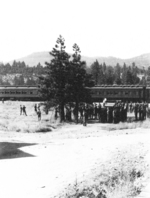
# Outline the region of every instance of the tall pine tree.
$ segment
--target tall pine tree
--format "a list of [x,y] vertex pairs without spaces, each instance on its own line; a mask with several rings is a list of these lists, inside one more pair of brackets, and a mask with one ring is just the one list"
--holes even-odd
[[75,115],[76,123],[78,123],[78,113],[79,103],[82,102],[88,102],[88,101],[90,98],[90,93],[86,87],[87,86],[89,87],[94,85],[93,80],[92,82],[92,77],[91,75],[86,73],[85,66],[85,62],[83,61],[81,61],[81,57],[80,53],[81,53],[79,46],[76,44],[74,44],[73,47],[74,54],[72,55],[72,59],[70,67],[70,81],[69,85],[71,85],[70,87],[70,91],[69,91],[71,95],[72,99],[75,103]]
[[60,115],[60,119],[61,123],[65,119],[64,112],[64,106],[68,98],[67,97],[68,80],[67,75],[68,77],[69,59],[70,57],[67,52],[66,54],[65,47],[65,41],[63,37],[61,36],[60,35],[58,39],[57,39],[55,47],[54,47],[50,53],[53,57],[53,58],[50,63],[47,62],[45,63],[47,67],[46,77],[40,77],[41,91],[42,95],[44,98],[44,99],[48,101],[53,100],[54,103],[58,105],[59,105]]

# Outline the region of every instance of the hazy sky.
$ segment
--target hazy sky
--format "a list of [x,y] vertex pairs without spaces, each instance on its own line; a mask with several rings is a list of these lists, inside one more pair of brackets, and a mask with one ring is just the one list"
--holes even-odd
[[128,58],[146,53],[150,53],[150,0],[0,0],[0,48],[0,60],[6,61],[23,57],[34,52],[45,51],[51,51],[60,33],[65,39],[68,52],[72,52],[72,47],[74,43],[77,43],[81,49],[82,55],[91,56],[113,56],[123,58]]

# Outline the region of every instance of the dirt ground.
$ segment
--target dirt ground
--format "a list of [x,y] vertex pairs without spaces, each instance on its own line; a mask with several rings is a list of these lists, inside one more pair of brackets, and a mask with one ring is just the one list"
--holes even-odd
[[[115,165],[116,159],[121,157],[123,152],[126,159],[130,158],[135,154],[145,159],[148,166],[150,163],[150,135],[148,121],[147,121],[145,126],[137,124],[138,125],[122,125],[126,129],[121,128],[113,129],[118,126],[98,123],[90,124],[85,127],[80,124],[62,124],[57,127],[53,122],[50,115],[46,115],[42,111],[42,121],[39,123],[33,109],[33,104],[26,103],[28,116],[20,116],[19,109],[20,102],[16,103],[7,103],[0,107],[0,198],[42,198],[59,197],[59,194],[68,190],[68,186],[73,184],[76,182],[80,183],[86,181],[90,186],[93,181],[93,179],[106,165],[112,167]],[[51,127],[51,131],[45,132],[36,132],[33,130],[37,127],[43,130],[43,126],[50,127],[50,125],[55,127]],[[147,184],[149,180],[149,174],[147,176],[143,184]],[[25,129],[28,125],[28,131]]]

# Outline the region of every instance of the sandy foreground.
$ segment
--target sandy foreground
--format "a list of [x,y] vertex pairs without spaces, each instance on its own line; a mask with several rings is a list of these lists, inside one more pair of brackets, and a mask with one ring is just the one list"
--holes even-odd
[[[0,131],[0,198],[43,198],[58,197],[61,192],[67,192],[68,186],[78,182],[86,181],[90,183],[92,182],[92,178],[104,167],[110,163],[111,167],[115,163],[114,156],[119,158],[122,152],[128,155],[136,154],[145,159],[147,164],[150,165],[150,129],[138,127],[133,129],[115,130],[104,130],[103,126],[107,127],[107,124],[93,123],[95,124],[88,124],[86,128],[79,124],[78,125],[72,124],[65,124],[58,127],[47,133],[27,133],[3,130]],[[30,113],[28,118],[21,116],[21,123],[25,123],[33,118],[37,124],[37,120],[34,114]],[[16,123],[20,120],[18,114],[15,115],[13,122]],[[146,185],[149,183],[149,175],[143,184]],[[11,118],[13,117],[13,113],[11,113]],[[4,112],[4,108],[0,110]],[[0,119],[3,120],[3,115]]]

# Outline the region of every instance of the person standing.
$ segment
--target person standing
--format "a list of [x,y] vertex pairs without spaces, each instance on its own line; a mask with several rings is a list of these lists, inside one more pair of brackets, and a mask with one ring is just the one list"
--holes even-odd
[[41,119],[41,111],[39,109],[37,113],[38,117],[38,121],[42,120]]
[[54,114],[55,120],[57,120],[58,116],[58,107],[55,107],[55,116]]
[[23,114],[27,116],[25,104],[23,107]]
[[20,106],[20,114],[21,116],[23,112],[23,108],[21,104]]
[[136,103],[135,106],[134,111],[135,115],[135,119],[137,122],[138,118],[138,103]]
[[87,121],[88,113],[87,115],[87,110],[86,107],[83,111],[83,126],[86,126],[87,125]]
[[37,114],[37,104],[35,104],[34,109]]

